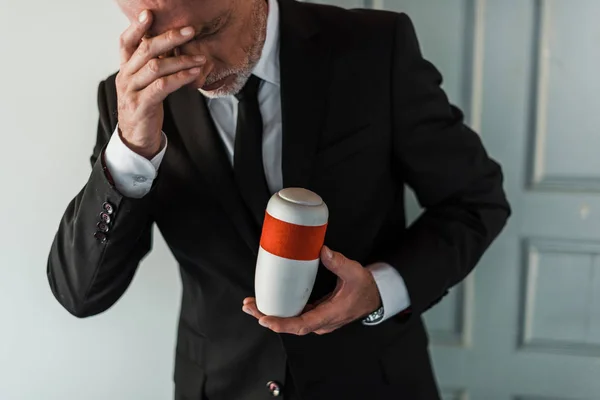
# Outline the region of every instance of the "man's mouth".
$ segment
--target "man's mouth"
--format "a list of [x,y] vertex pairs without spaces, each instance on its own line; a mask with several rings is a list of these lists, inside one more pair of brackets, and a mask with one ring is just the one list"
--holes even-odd
[[207,85],[202,86],[201,89],[208,92],[217,90],[218,89],[224,86],[228,83],[230,83],[234,78],[235,80],[235,75],[229,75],[212,83]]

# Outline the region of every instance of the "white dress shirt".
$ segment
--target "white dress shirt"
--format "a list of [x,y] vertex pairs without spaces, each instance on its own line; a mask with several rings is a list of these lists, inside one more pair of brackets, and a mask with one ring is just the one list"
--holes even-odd
[[[263,159],[266,181],[272,194],[283,188],[282,167],[282,130],[279,57],[279,6],[277,0],[269,0],[269,11],[266,38],[261,57],[252,73],[262,80],[258,94],[260,109],[263,121]],[[118,191],[126,197],[141,198],[148,193],[156,176],[168,145],[167,136],[163,133],[164,147],[151,161],[139,155],[128,148],[120,138],[117,127],[108,144],[105,153],[105,161]],[[384,309],[384,317],[379,323],[408,308],[410,304],[408,293],[403,279],[396,269],[385,263],[376,263],[367,267],[372,274],[378,287]],[[230,161],[233,166],[238,102],[234,95],[215,99],[207,99],[208,108],[221,138],[224,143]]]

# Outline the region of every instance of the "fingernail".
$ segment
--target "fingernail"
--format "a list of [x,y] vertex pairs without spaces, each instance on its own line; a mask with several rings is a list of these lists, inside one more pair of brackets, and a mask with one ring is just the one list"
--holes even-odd
[[325,257],[328,259],[332,259],[333,255],[332,251],[327,247],[326,246],[324,247],[325,251]]
[[246,307],[243,307],[242,310],[246,313],[250,315],[252,315],[252,313],[250,309]]
[[200,73],[201,69],[199,68],[193,68],[189,70],[191,74],[196,74]]
[[140,23],[143,23],[147,21],[148,17],[148,12],[146,11],[142,11],[139,16],[138,18]]
[[198,63],[205,62],[205,56],[197,55],[193,57],[193,60],[196,62],[200,62]]
[[181,35],[185,36],[189,36],[193,34],[194,33],[194,29],[191,27],[187,27],[180,30]]

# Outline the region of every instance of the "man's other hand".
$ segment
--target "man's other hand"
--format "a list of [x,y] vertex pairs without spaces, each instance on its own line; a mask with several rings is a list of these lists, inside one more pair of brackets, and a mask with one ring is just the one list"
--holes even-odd
[[312,332],[320,335],[329,333],[356,320],[360,319],[378,309],[382,305],[378,289],[372,274],[357,262],[349,259],[340,253],[335,252],[324,246],[321,251],[321,260],[325,267],[335,274],[338,278],[336,287],[333,292],[315,303],[307,305],[302,314],[296,317],[282,318],[264,315],[257,309],[255,297],[246,298],[243,302],[243,311],[257,318],[260,324],[278,333],[285,333],[297,335],[306,335]]

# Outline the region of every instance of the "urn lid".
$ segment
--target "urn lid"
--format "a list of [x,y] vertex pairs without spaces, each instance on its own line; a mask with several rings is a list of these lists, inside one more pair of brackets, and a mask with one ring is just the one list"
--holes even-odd
[[286,188],[273,195],[270,200],[267,207],[267,213],[277,219],[293,224],[307,226],[320,226],[328,223],[329,212],[325,203],[319,195],[309,190],[301,188]]

